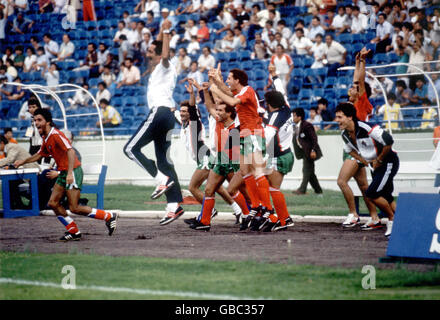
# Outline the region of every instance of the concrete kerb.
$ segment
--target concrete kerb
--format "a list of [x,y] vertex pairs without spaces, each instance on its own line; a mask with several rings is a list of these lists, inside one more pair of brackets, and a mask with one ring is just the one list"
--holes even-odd
[[[303,216],[297,215],[291,215],[294,222],[321,223],[342,223],[346,218],[346,216],[332,216],[310,215]],[[164,216],[164,211],[157,211],[153,210],[143,211],[133,211],[111,210],[106,210],[112,212],[117,212],[120,218],[135,218],[156,219],[160,219]],[[230,212],[219,212],[215,220],[235,221],[235,216]],[[184,218],[190,218],[198,216],[201,213],[197,211],[185,211]],[[51,210],[44,210],[39,213],[44,216],[53,216],[54,212]],[[365,223],[368,219],[368,217],[360,217],[361,223]],[[382,219],[382,223],[386,223],[387,219]],[[67,211],[70,216],[70,211]]]

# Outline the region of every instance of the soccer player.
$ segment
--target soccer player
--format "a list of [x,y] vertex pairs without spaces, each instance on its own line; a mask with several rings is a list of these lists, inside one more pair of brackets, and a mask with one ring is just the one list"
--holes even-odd
[[[350,228],[360,224],[360,218],[357,212],[353,193],[347,182],[353,177],[362,193],[365,203],[373,220],[376,221],[379,219],[375,205],[364,195],[368,187],[366,176],[366,170],[361,163],[344,152],[344,162],[341,168],[338,176],[337,183],[343,194],[349,208],[349,212],[346,219],[342,225],[345,228]],[[365,68],[366,58],[370,51],[364,48],[356,55],[356,61],[355,70],[353,78],[353,85],[349,90],[349,101],[355,105],[357,119],[361,121],[367,121],[373,110],[373,107],[368,99],[371,93],[371,88],[365,81]],[[363,230],[370,230],[381,226],[372,225],[368,223],[360,227]]]
[[75,214],[81,215],[100,220],[104,220],[110,236],[116,231],[118,214],[104,211],[104,210],[78,205],[82,186],[83,174],[80,161],[79,161],[71,144],[64,134],[53,126],[51,111],[44,109],[37,109],[34,114],[34,121],[39,133],[43,138],[42,146],[38,152],[25,160],[18,160],[14,162],[14,166],[18,167],[24,164],[35,162],[44,157],[52,156],[56,163],[57,167],[60,172],[55,184],[48,204],[54,211],[59,220],[65,227],[67,231],[59,240],[61,241],[80,240],[81,234],[76,223],[67,213],[60,201],[67,195],[70,211]]
[[[168,133],[174,128],[175,122],[175,118],[171,110],[175,105],[172,95],[176,84],[177,74],[174,65],[170,63],[169,56],[169,47],[171,22],[168,20],[164,20],[157,39],[149,47],[147,53],[147,57],[152,65],[152,71],[148,81],[147,99],[149,107],[151,110],[147,118],[140,126],[124,147],[124,152],[127,156],[148,172],[157,181],[158,185],[151,196],[154,200],[165,194],[167,199],[166,214],[160,221],[160,225],[165,225],[170,223],[180,217],[184,212],[183,208],[178,205],[183,201],[179,181],[173,165],[167,157],[167,152],[171,146]],[[155,161],[147,158],[140,150],[149,143],[154,142],[157,165]]]
[[[368,198],[385,213],[388,215],[387,229],[385,233],[387,237],[391,235],[394,215],[396,208],[396,204],[392,195],[394,189],[393,184],[393,179],[399,168],[399,159],[396,152],[392,151],[393,137],[377,125],[373,127],[364,122],[357,120],[356,110],[352,104],[348,103],[342,103],[337,106],[335,113],[337,121],[342,132],[342,136],[344,143],[344,150],[352,157],[364,165],[372,169],[372,177],[373,179],[365,193]],[[369,224],[376,225],[380,224],[380,219],[376,220],[370,219]],[[366,176],[364,183],[367,183]]]
[[[244,230],[251,226],[254,230],[269,217],[273,210],[270,199],[269,184],[265,176],[265,171],[266,163],[264,158],[266,145],[265,144],[264,130],[262,124],[262,119],[258,113],[259,105],[258,97],[252,87],[248,86],[248,76],[243,70],[237,69],[230,70],[227,80],[228,87],[222,81],[220,66],[216,69],[212,69],[208,72],[214,80],[215,86],[211,86],[211,91],[221,99],[227,105],[235,106],[240,126],[240,170],[242,175],[251,201],[251,209],[249,215],[243,215],[240,229]],[[261,215],[264,219],[253,219],[257,214]]]

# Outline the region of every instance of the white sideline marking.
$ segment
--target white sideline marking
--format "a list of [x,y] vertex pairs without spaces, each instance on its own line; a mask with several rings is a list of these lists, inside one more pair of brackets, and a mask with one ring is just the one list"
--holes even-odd
[[[75,290],[92,290],[105,292],[128,293],[144,295],[163,296],[172,296],[186,298],[217,300],[269,300],[272,298],[261,298],[242,297],[227,295],[204,293],[160,290],[140,289],[117,287],[93,286],[81,286],[77,285]],[[0,278],[0,284],[12,284],[45,287],[63,289],[61,285],[55,283],[35,281],[7,278]]]

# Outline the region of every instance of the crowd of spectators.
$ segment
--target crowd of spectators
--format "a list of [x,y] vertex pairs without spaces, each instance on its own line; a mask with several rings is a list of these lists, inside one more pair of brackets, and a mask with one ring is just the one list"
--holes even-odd
[[[56,42],[50,31],[40,39],[33,37],[30,42],[12,47],[5,42],[6,35],[29,34],[33,28],[38,28],[38,22],[28,18],[27,13],[31,0],[0,0],[0,82],[20,82],[22,73],[39,72],[50,88],[60,83],[59,62],[74,60],[78,65],[73,71],[87,71],[83,82],[96,78],[106,91],[105,99],[111,102],[111,92],[116,88],[139,85],[144,77],[150,72],[146,55],[148,48],[157,34],[164,19],[170,20],[173,26],[171,43],[172,59],[181,81],[189,74],[202,80],[207,78],[207,71],[217,65],[216,53],[250,50],[252,59],[267,60],[274,64],[287,90],[295,64],[292,56],[313,58],[312,69],[327,67],[327,76],[336,76],[338,67],[346,65],[348,50],[338,39],[343,34],[375,34],[366,45],[377,53],[393,53],[400,62],[408,62],[427,71],[439,69],[437,65],[426,63],[438,59],[440,40],[440,7],[435,8],[427,13],[426,8],[439,1],[404,0],[396,1],[370,1],[354,0],[350,3],[346,1],[324,0],[291,1],[191,0],[181,1],[175,9],[169,8],[154,0],[141,0],[130,10],[124,11],[113,33],[113,45],[109,46],[97,39],[88,43],[86,55],[78,58],[77,49],[68,32],[63,35],[61,44]],[[395,94],[394,102],[401,107],[432,101],[434,97],[433,91],[424,80],[417,76],[402,77],[396,79],[380,78],[389,94]],[[40,12],[65,12],[65,7],[70,1],[38,1]],[[21,99],[18,86],[0,85],[0,100]],[[295,17],[280,14],[293,6],[307,7],[307,11]],[[370,78],[373,97],[383,95],[376,83]],[[397,73],[417,73],[416,69],[403,66],[395,69]],[[324,120],[321,109],[316,106],[316,116]],[[433,75],[436,87],[440,88],[440,79]],[[71,108],[85,103],[72,102]]]

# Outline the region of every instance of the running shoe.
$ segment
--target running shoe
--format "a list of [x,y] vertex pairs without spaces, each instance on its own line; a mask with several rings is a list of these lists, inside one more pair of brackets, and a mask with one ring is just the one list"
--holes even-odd
[[[269,218],[271,214],[274,214],[274,211],[272,210],[268,210],[265,208],[263,208],[263,214],[261,218],[260,219],[260,225],[258,226],[258,230],[263,230],[263,227],[264,229],[267,223],[271,222],[270,218]],[[273,226],[275,223],[272,224],[272,225]]]
[[274,228],[276,224],[277,223],[270,221],[268,218],[268,220],[263,228],[259,230],[262,230],[262,232],[273,232],[275,231]]
[[382,225],[380,220],[376,221],[370,218],[365,224],[361,226],[361,230],[365,231],[368,230],[372,230],[380,228],[382,228]]
[[105,223],[108,229],[108,233],[110,237],[115,231],[117,226],[118,214],[116,213],[112,213],[112,218],[111,218]]
[[388,221],[386,225],[387,228],[385,234],[386,237],[389,237],[391,234],[392,233],[393,221]]
[[160,225],[164,225],[168,224],[177,219],[182,215],[183,215],[184,211],[182,207],[179,206],[174,212],[170,211],[160,220]]
[[195,230],[210,231],[211,226],[209,225],[205,225],[200,222],[201,221],[196,221],[196,222],[190,225],[190,228]]
[[359,217],[355,217],[354,214],[350,213],[349,213],[346,219],[342,224],[343,227],[346,228],[351,228],[355,226],[360,224],[360,219]]
[[170,188],[174,185],[174,181],[167,177],[167,179],[157,186],[151,196],[152,199],[156,199],[158,198]]
[[197,218],[198,217],[193,217],[195,218],[185,219],[184,218],[184,222],[189,225],[193,224],[198,221]]
[[293,219],[289,216],[285,221],[286,223],[286,227],[293,227],[294,225]]
[[218,214],[218,212],[214,207],[212,211],[211,219],[217,216]]
[[60,238],[59,237],[59,241],[65,242],[70,241],[78,241],[80,240],[82,236],[80,232],[79,231],[75,234],[67,232]]
[[240,229],[238,230],[242,231],[247,230],[249,228],[250,224],[254,217],[249,214],[247,215],[242,215],[240,227]]

